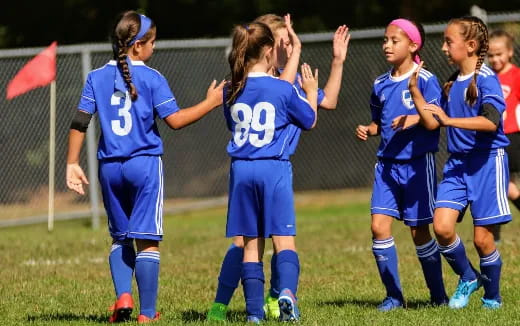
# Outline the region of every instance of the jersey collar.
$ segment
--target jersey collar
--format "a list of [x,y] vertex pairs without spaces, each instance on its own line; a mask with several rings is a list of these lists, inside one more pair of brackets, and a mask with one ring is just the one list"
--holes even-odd
[[410,70],[406,73],[398,77],[393,77],[392,74],[392,69],[389,74],[389,79],[394,82],[399,82],[404,80],[410,77],[417,68],[419,66],[414,62],[412,69]]
[[[146,64],[142,61],[135,61],[131,60],[131,64],[135,66],[143,66]],[[117,63],[116,60],[110,60],[108,63],[108,65],[114,65],[114,67]]]

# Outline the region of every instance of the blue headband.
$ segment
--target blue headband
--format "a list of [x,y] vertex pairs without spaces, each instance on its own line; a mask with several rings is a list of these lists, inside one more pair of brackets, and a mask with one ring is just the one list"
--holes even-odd
[[144,36],[150,28],[152,23],[151,19],[147,17],[144,15],[140,15],[141,20],[139,32],[137,34],[128,44],[128,46],[130,46],[134,44],[137,40],[139,40],[144,37]]

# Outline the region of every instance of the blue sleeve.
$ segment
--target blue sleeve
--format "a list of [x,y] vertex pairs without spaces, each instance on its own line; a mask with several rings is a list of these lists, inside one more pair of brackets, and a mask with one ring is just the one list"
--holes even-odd
[[176,102],[176,100],[171,90],[165,77],[159,74],[156,83],[152,89],[152,104],[158,116],[163,119],[172,114],[180,110]]
[[97,108],[96,107],[95,97],[93,88],[92,83],[92,76],[89,72],[87,79],[82,92],[80,101],[78,105],[78,109],[89,113],[92,114],[96,113]]
[[383,106],[378,96],[377,96],[375,88],[373,88],[370,99],[370,105],[372,117],[372,121],[377,122],[375,123],[380,123],[381,117],[381,113]]
[[420,89],[423,96],[426,102],[432,104],[436,105],[441,106],[441,102],[442,92],[438,81],[435,76],[431,76],[425,82],[423,79],[419,79],[423,81],[422,85],[420,85]]
[[290,122],[302,129],[306,130],[310,130],[315,121],[316,117],[316,113],[312,108],[309,103],[299,92],[297,88],[294,85],[291,87],[292,91],[290,101],[288,108],[288,117]]
[[480,78],[481,83],[478,88],[481,98],[481,105],[487,103],[493,105],[499,112],[501,114],[505,111],[505,107],[506,108],[501,86],[496,76],[492,75],[485,78]]
[[321,104],[325,96],[325,95],[324,91],[320,88],[318,88],[318,92],[317,103],[319,105]]

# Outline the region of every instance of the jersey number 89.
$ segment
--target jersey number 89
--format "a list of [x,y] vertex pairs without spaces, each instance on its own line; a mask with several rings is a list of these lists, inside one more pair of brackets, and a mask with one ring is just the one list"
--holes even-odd
[[[235,144],[240,147],[248,141],[252,145],[256,147],[262,147],[265,145],[270,143],[273,139],[275,128],[275,108],[270,102],[260,102],[255,105],[253,109],[248,105],[243,103],[236,103],[231,108],[231,116],[236,125],[235,124],[234,140]],[[263,111],[265,114],[265,118],[262,123],[261,119]],[[264,132],[263,136],[261,139],[259,133]],[[250,133],[251,129],[255,133]]]
[[119,119],[111,121],[112,130],[116,135],[121,136],[125,136],[129,134],[131,130],[132,126],[132,117],[129,111],[132,105],[132,103],[128,90],[125,94],[119,91],[112,95],[111,100],[111,105],[115,105],[120,106],[122,98],[124,97],[124,103],[123,107],[118,109],[118,115],[123,117],[123,122]]

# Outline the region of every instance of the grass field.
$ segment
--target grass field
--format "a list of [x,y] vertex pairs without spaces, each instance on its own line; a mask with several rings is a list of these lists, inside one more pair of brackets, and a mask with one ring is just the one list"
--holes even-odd
[[[298,232],[297,241],[301,264],[301,275],[298,295],[303,325],[511,325],[520,323],[520,237],[520,217],[515,210],[516,219],[504,228],[500,251],[504,262],[502,283],[503,309],[496,311],[487,311],[480,307],[481,290],[472,296],[471,303],[466,309],[454,311],[445,307],[433,308],[427,305],[429,296],[408,230],[400,223],[394,223],[394,235],[399,253],[401,279],[409,308],[387,313],[378,313],[375,308],[384,296],[384,289],[380,282],[372,255],[369,225],[369,192],[338,191],[319,193],[306,193],[297,197]],[[106,324],[109,313],[107,309],[113,303],[114,295],[107,260],[110,243],[106,228],[96,231],[90,229],[86,220],[58,222],[53,233],[48,233],[45,225],[0,229],[0,325],[89,325]],[[221,260],[230,242],[224,236],[226,208],[222,207],[207,210],[165,217],[165,239],[161,246],[161,268],[158,306],[163,318],[156,325],[203,325],[206,312],[213,299]],[[245,319],[243,296],[240,287],[230,305],[229,320],[234,324],[243,324]],[[474,264],[479,265],[472,243],[471,218],[467,216],[458,229]],[[443,260],[445,283],[450,295],[454,290],[457,279]],[[268,280],[271,249],[269,244],[265,258],[266,281]]]

